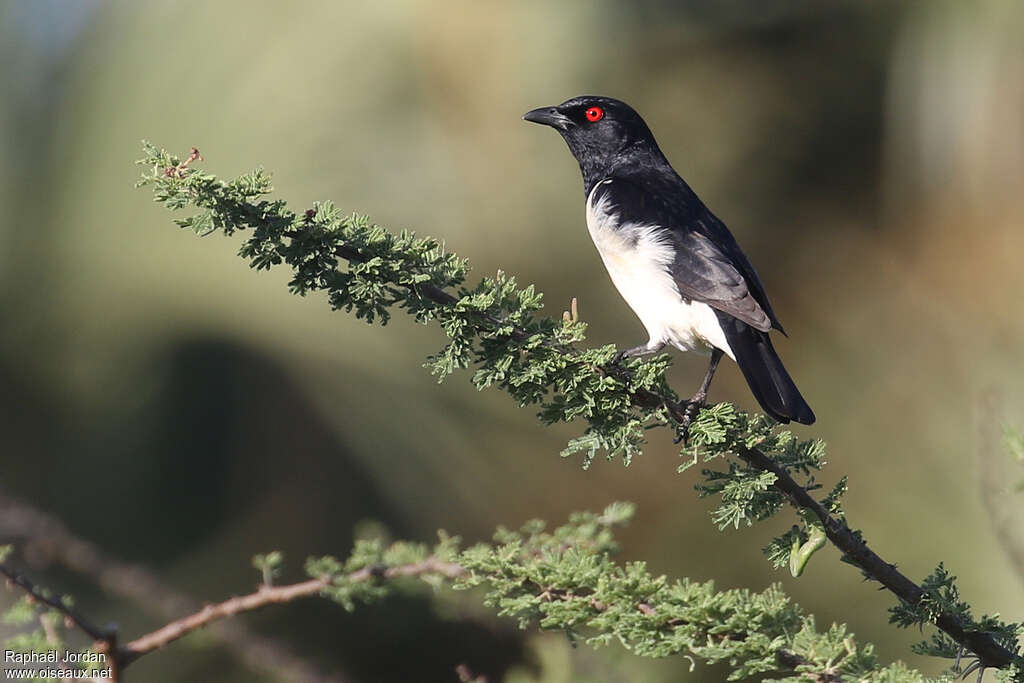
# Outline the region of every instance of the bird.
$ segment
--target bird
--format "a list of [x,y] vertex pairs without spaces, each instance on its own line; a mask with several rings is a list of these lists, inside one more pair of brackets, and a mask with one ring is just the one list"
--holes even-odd
[[698,409],[706,404],[709,387],[723,354],[737,363],[755,399],[767,415],[780,423],[814,424],[815,416],[782,363],[768,334],[774,329],[787,336],[770,303],[759,276],[725,224],[711,212],[669,163],[642,117],[628,104],[610,97],[582,95],[553,106],[534,109],[523,115],[523,120],[552,127],[562,136],[580,166],[584,185],[587,228],[614,285],[648,331],[648,343],[619,352],[614,360],[660,352],[666,345],[711,356],[705,377],[684,410],[680,435],[684,436]]

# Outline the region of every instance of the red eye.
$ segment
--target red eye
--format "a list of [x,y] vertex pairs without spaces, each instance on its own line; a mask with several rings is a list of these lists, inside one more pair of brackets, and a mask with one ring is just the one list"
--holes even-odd
[[588,121],[594,122],[598,121],[603,118],[604,114],[603,109],[595,106],[596,107],[591,107],[586,110],[585,115]]

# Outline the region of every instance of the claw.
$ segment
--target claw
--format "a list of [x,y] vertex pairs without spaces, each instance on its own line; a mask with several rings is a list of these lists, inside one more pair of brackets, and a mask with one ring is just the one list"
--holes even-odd
[[658,352],[665,346],[664,342],[652,345],[650,343],[619,351],[614,357],[612,361],[614,364],[618,364],[627,357],[640,356],[646,355]]
[[980,659],[972,662],[962,674],[961,678],[965,680],[968,676],[976,670],[978,671],[978,677],[977,682],[981,683],[984,672],[984,668]]
[[705,403],[701,400],[692,400],[685,402],[686,406],[683,411],[682,419],[677,426],[677,435],[673,441],[674,445],[682,442],[685,444],[688,438],[688,431],[700,409]]

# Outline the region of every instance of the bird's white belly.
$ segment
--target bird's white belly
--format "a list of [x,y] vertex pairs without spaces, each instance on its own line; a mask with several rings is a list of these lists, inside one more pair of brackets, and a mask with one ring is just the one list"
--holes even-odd
[[664,234],[655,226],[619,222],[618,216],[608,208],[606,197],[593,205],[588,197],[587,208],[587,223],[590,234],[614,284],[627,303],[634,311],[650,335],[648,346],[653,348],[667,342],[682,350],[709,353],[714,346],[734,357],[713,309],[706,304],[687,300],[682,297],[669,270],[674,257],[673,246],[658,236]]

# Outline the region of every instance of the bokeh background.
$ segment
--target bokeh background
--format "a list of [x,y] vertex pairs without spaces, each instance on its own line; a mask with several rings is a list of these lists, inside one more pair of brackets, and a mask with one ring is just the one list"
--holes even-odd
[[[644,331],[611,286],[585,231],[578,168],[556,133],[520,121],[523,111],[583,93],[616,95],[644,114],[675,167],[732,229],[758,269],[791,336],[777,346],[820,419],[798,433],[829,441],[828,483],[849,474],[848,515],[878,551],[918,580],[944,560],[977,610],[1024,619],[1023,568],[1012,559],[1023,503],[1008,490],[1017,473],[999,443],[1002,425],[1023,423],[1024,5],[1017,0],[885,2],[775,0],[587,2],[129,2],[9,0],[0,9],[0,486],[30,511],[0,515],[0,529],[21,548],[17,560],[39,580],[75,593],[83,610],[131,637],[161,624],[178,600],[213,601],[253,588],[252,554],[277,548],[290,559],[285,578],[298,578],[306,555],[346,552],[356,534],[381,532],[428,542],[440,526],[474,541],[535,516],[560,521],[570,512],[622,499],[639,502],[639,517],[623,537],[623,558],[648,560],[654,571],[758,589],[777,581],[822,624],[846,622],[882,656],[936,672],[942,663],[909,654],[920,634],[895,630],[885,618],[892,600],[827,548],[799,581],[769,568],[759,549],[793,518],[720,535],[692,489],[698,473],[674,475],[678,454],[665,432],[628,468],[598,460],[589,472],[557,452],[582,426],[544,427],[497,390],[477,394],[463,372],[439,387],[420,363],[443,343],[439,330],[398,318],[383,330],[330,310],[322,298],[289,296],[284,272],[255,273],[236,254],[239,240],[180,232],[145,190],[133,190],[142,138],[184,154],[195,144],[210,170],[225,177],[262,165],[274,172],[277,194],[298,209],[325,198],[393,227],[441,237],[483,276],[501,268],[544,290],[552,316],[577,296],[593,343],[638,344]],[[678,660],[642,661],[613,647],[595,652],[496,618],[469,596],[432,600],[413,595],[349,613],[323,601],[269,609],[147,656],[128,673],[136,681],[454,681],[459,662],[495,681],[718,681],[725,672]],[[712,397],[755,408],[735,366],[718,375]],[[671,381],[687,394],[703,374],[704,360],[678,355]],[[149,578],[119,579],[110,563],[142,566]],[[131,581],[143,596],[166,592],[164,601],[126,598]]]

